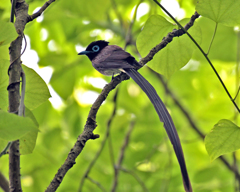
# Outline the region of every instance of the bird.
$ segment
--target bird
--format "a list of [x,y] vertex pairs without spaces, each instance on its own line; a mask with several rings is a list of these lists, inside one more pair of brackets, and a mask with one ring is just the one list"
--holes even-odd
[[167,109],[154,88],[137,70],[142,67],[131,54],[125,51],[120,47],[116,45],[109,45],[109,42],[102,40],[97,40],[99,41],[94,41],[88,45],[85,51],[79,52],[78,55],[85,55],[89,58],[92,63],[93,67],[102,74],[108,76],[112,76],[121,72],[125,73],[135,81],[146,94],[150,100],[154,107],[159,117],[160,121],[162,121],[165,129],[172,144],[179,164],[182,176],[183,182],[184,187],[186,192],[192,192],[191,182],[190,181],[187,170],[183,152],[178,134],[172,119]]

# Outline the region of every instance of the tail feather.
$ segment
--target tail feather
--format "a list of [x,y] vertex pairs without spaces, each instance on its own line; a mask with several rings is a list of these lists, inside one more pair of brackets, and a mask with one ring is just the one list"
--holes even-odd
[[134,69],[123,69],[142,89],[146,94],[147,95],[154,106],[157,113],[160,119],[164,124],[165,129],[173,146],[175,152],[180,166],[184,184],[185,191],[188,192],[192,192],[192,189],[187,170],[181,145],[179,137],[171,117],[164,104],[151,84],[139,73]]

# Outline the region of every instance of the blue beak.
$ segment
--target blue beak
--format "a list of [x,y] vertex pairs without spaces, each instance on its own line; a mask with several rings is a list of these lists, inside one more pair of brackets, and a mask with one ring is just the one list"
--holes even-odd
[[92,52],[90,51],[83,51],[77,54],[80,55],[86,55]]

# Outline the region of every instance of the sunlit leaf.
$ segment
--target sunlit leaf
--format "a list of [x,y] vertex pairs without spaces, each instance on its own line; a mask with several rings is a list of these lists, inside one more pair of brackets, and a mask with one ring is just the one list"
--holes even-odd
[[8,141],[12,141],[20,138],[32,131],[37,131],[37,127],[36,125],[30,118],[26,117],[21,117],[14,114],[9,113],[4,111],[0,111],[0,139],[3,139]]
[[199,14],[208,18],[211,19],[217,23],[221,23],[228,26],[232,26],[239,25],[240,23],[240,14],[239,9],[240,5],[240,1],[238,0],[199,0],[197,4],[196,9]]
[[8,77],[8,73],[7,75],[9,64],[10,62],[7,60],[0,59],[0,109],[5,110],[6,112],[8,105],[8,95],[7,88],[9,79]]
[[[36,144],[36,140],[38,135],[38,130],[36,129],[34,130],[33,130],[29,132],[22,137],[20,139],[20,151],[21,155],[23,155],[27,154],[32,153],[32,152],[34,149]],[[37,127],[39,126],[37,121],[33,114],[29,109],[25,108],[25,116],[29,118],[34,122]]]
[[51,97],[50,93],[47,86],[45,82],[34,70],[23,65],[23,69],[26,75],[26,83],[25,102],[25,106],[31,110],[37,107],[43,103]]
[[[194,50],[196,49],[196,46],[186,34],[179,37],[175,37],[171,43],[170,43],[155,55],[152,61],[148,62],[147,65],[158,73],[162,74],[168,78],[175,72],[180,69],[185,65],[186,65],[191,58]],[[161,42],[161,41],[166,34],[172,31],[172,29],[177,28],[177,26],[172,24],[167,21],[161,16],[154,15],[150,17],[147,22],[143,30],[139,36],[137,40],[137,46],[139,51],[142,56],[146,56],[151,49]],[[197,42],[201,42],[201,32],[200,28],[196,25],[192,26],[188,32],[189,32]],[[190,19],[184,19],[180,24],[185,24]]]
[[205,141],[205,145],[208,153],[211,159],[212,160],[213,160],[222,155],[228,153],[232,152],[240,148],[240,142],[239,138],[240,132],[240,127],[239,127],[230,121],[225,119],[223,119],[218,122],[207,136],[206,135]]
[[0,27],[1,25],[0,32],[0,46],[5,45],[9,43],[15,39],[16,39],[18,34],[17,33],[13,23],[7,22],[0,20]]

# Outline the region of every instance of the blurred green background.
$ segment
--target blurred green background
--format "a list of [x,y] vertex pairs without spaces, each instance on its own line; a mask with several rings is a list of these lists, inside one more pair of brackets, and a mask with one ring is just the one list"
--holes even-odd
[[[32,154],[21,156],[21,164],[22,184],[24,192],[37,192],[44,191],[66,158],[68,153],[83,130],[90,107],[105,84],[111,81],[111,77],[106,77],[97,72],[92,66],[87,57],[76,55],[81,51],[92,41],[103,39],[124,48],[128,44],[125,50],[129,52],[138,60],[141,60],[136,47],[136,41],[145,23],[150,16],[158,14],[171,21],[153,1],[125,0],[73,0],[69,1],[59,0],[49,6],[41,17],[27,24],[24,32],[28,40],[27,49],[22,58],[24,64],[35,69],[50,87],[52,98],[32,111],[38,121],[40,131],[37,139],[36,146]],[[180,170],[172,147],[153,107],[147,97],[131,79],[120,84],[117,102],[117,111],[110,128],[110,139],[112,144],[114,161],[117,162],[126,134],[131,126],[131,122],[135,122],[129,143],[124,153],[122,167],[137,176],[149,191],[178,192],[184,191]],[[163,78],[169,88],[203,134],[207,134],[220,119],[228,119],[237,121],[236,114],[233,106],[212,70],[198,50],[194,50],[193,57],[184,68],[176,72],[169,78]],[[162,84],[157,75],[146,66],[138,71],[154,86],[166,105],[173,119],[181,140],[186,162],[193,188],[195,192],[207,192],[234,191],[234,176],[219,159],[211,162],[205,148],[203,140],[192,127],[180,108],[174,102],[170,95],[166,93]],[[217,33],[212,46],[209,56],[233,96],[237,92],[238,75],[236,68],[238,32],[232,27],[227,27],[219,24]],[[97,127],[94,133],[100,135],[99,139],[88,141],[84,149],[77,159],[75,164],[66,175],[57,192],[78,191],[82,177],[99,149],[104,139],[107,127],[107,123],[111,116],[114,106],[113,98],[116,90],[110,93],[97,115]],[[89,174],[91,178],[101,184],[108,192],[111,188],[114,174],[108,140],[103,150]],[[167,8],[177,19],[190,18],[195,12],[196,0],[175,0],[165,3]],[[120,171],[117,191],[123,192],[134,192],[145,191],[133,175],[126,172]],[[195,21],[201,33],[201,45],[206,52],[212,37],[215,25],[213,21],[203,17]],[[9,21],[11,5],[9,1],[0,0],[0,19]],[[82,192],[102,191],[98,186],[86,178]],[[4,155],[0,160],[0,171],[8,178],[8,156]],[[29,14],[43,5],[45,1],[39,0],[29,1]],[[233,162],[232,154],[225,156],[229,163]],[[1,48],[2,53],[8,58],[8,49]],[[134,13],[137,6],[136,19],[134,19]],[[156,44],[160,43],[162,39],[156,39]],[[238,151],[235,158],[239,159]]]

